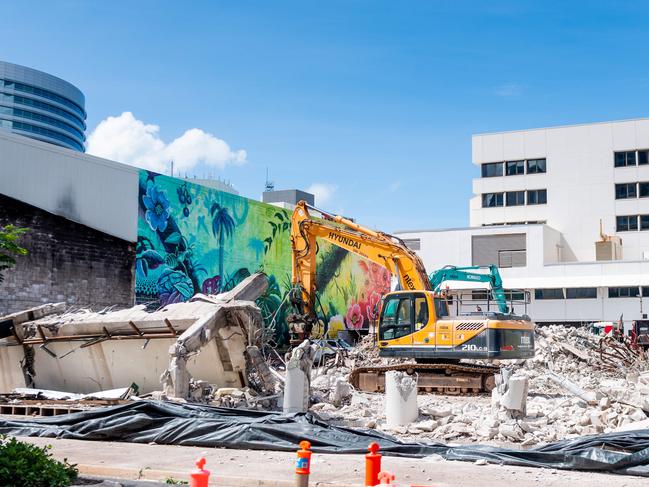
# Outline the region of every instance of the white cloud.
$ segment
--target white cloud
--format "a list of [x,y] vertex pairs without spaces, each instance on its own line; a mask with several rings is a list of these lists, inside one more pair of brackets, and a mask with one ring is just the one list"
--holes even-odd
[[497,96],[504,97],[516,97],[520,96],[522,91],[521,86],[517,83],[506,83],[495,88],[494,92]]
[[131,112],[125,112],[118,116],[111,116],[100,122],[87,139],[87,153],[159,172],[165,172],[173,159],[175,170],[187,171],[201,162],[221,169],[230,164],[242,164],[246,162],[247,154],[245,150],[232,151],[228,144],[223,140],[198,128],[189,129],[183,135],[166,144],[159,136],[160,126],[145,123],[135,118]]
[[307,188],[307,192],[312,193],[315,197],[315,201],[316,205],[320,205],[325,204],[329,201],[337,189],[337,186],[331,184],[323,183],[314,183]]

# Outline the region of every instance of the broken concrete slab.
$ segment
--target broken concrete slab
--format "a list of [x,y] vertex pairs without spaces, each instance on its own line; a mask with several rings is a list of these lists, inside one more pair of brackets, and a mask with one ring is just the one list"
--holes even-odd
[[[184,395],[189,394],[187,382],[193,375],[218,387],[241,387],[246,385],[246,362],[244,351],[259,340],[261,319],[252,301],[241,301],[240,298],[254,298],[267,283],[263,275],[249,277],[243,289],[235,289],[226,295],[216,296],[197,295],[186,302],[170,304],[154,312],[140,305],[124,310],[108,310],[97,312],[86,310],[71,310],[16,324],[16,336],[0,339],[0,392],[28,385],[27,376],[33,381],[32,387],[87,393],[103,389],[112,389],[137,383],[142,394],[159,390],[161,376],[170,366],[168,351],[186,331],[191,330],[181,341],[182,348],[193,352],[186,355],[181,348],[172,369],[184,372],[175,378],[175,382],[185,384]],[[217,327],[203,326],[207,323],[217,323]],[[189,328],[198,323],[199,330]],[[202,353],[194,353],[200,348]]]
[[583,389],[579,386],[565,377],[563,377],[553,372],[548,372],[548,377],[554,382],[573,394],[574,394],[590,405],[597,404],[601,396],[594,391],[588,391]]
[[508,410],[516,413],[522,416],[525,416],[528,390],[528,378],[523,375],[512,375],[507,381],[505,393],[500,398],[499,402],[501,406]]

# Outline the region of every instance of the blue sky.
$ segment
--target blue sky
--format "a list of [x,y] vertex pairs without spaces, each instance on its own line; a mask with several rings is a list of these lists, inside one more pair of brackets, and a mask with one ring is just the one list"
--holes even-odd
[[210,173],[229,179],[244,196],[260,197],[268,167],[277,188],[306,188],[317,182],[335,189],[323,206],[384,230],[467,226],[471,179],[479,173],[471,161],[471,134],[485,132],[648,116],[649,66],[649,2],[591,2],[327,1],[237,2],[94,2],[86,1],[32,2],[2,2],[3,39],[0,59],[48,71],[78,85],[86,94],[89,132],[108,117],[131,111],[137,120],[160,127],[158,136],[168,143],[193,127],[217,136],[235,150],[246,150],[246,163],[218,168],[200,163],[189,172]]

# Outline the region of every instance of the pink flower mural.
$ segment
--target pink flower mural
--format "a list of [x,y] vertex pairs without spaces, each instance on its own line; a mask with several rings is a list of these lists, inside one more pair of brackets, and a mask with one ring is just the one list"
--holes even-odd
[[391,277],[389,271],[383,267],[373,262],[359,261],[358,264],[365,275],[365,290],[369,293],[375,292],[381,295],[390,291]]
[[377,292],[373,291],[370,296],[368,302],[365,307],[366,315],[369,321],[373,321],[378,319],[378,306],[377,306],[381,299],[381,295]]
[[345,318],[345,322],[348,329],[354,330],[358,330],[362,328],[364,321],[364,319],[361,307],[358,303],[352,303],[347,312]]
[[360,311],[364,322],[367,327],[374,321],[378,319],[378,305],[383,295],[390,291],[390,274],[387,269],[375,263],[366,261],[359,261],[358,264],[364,275],[365,279],[364,285],[360,294],[356,299],[356,304],[360,307]]

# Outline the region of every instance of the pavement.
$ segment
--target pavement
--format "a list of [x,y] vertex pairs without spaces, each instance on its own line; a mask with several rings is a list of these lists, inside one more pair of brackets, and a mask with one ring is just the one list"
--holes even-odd
[[[287,452],[217,449],[207,449],[195,447],[39,438],[20,438],[38,446],[51,445],[54,456],[77,464],[81,474],[106,478],[161,481],[189,480],[189,472],[195,469],[195,460],[204,455],[207,461],[206,468],[212,472],[209,485],[231,487],[291,487],[295,485],[294,473],[296,454]],[[415,459],[383,456],[383,470],[388,470],[396,474],[396,485],[407,486],[466,487],[551,486],[590,487],[594,485],[605,485],[609,487],[647,487],[648,478],[582,472],[493,465],[478,465],[473,463],[445,461],[438,458]],[[364,455],[314,454],[312,459],[310,485],[324,487],[362,486],[364,478]]]

